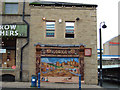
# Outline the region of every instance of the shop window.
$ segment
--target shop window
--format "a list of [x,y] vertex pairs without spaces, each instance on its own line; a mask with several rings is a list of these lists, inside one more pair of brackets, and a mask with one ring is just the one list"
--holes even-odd
[[46,22],[46,37],[55,37],[55,22]]
[[14,67],[15,63],[15,50],[6,50],[6,53],[3,53],[2,58],[2,68],[12,68],[13,65]]
[[15,59],[16,55],[16,38],[10,38],[4,37],[2,38],[2,42],[3,44],[2,49],[5,49],[7,51],[3,53],[2,52],[1,58],[2,56],[1,60],[3,62],[1,64],[3,65],[1,65],[4,70],[4,68],[7,69],[11,69],[15,68],[16,62],[16,57]]
[[18,14],[18,3],[5,3],[5,14]]
[[74,22],[66,22],[66,27],[65,34],[65,38],[74,38]]

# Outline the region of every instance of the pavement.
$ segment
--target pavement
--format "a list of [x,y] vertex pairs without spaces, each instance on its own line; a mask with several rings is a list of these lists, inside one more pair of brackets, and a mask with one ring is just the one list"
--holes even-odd
[[[78,88],[79,86],[79,84],[77,83],[57,83],[45,82],[41,82],[41,88],[52,88],[50,89],[55,88]],[[0,87],[5,88],[31,88],[30,85],[31,87],[31,82],[0,82],[2,86],[0,86]],[[97,85],[93,85],[81,84],[81,88],[101,88],[101,87]],[[36,86],[36,88],[37,88],[37,87]]]

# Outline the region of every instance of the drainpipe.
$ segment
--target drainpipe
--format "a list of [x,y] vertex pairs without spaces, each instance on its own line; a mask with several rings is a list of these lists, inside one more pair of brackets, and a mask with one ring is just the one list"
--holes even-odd
[[24,0],[23,5],[23,14],[22,18],[23,22],[25,22],[27,25],[27,40],[26,44],[22,47],[21,48],[21,57],[20,70],[20,81],[22,81],[22,69],[23,71],[22,67],[23,55],[23,50],[29,43],[29,28],[30,26],[28,22],[24,19],[25,9],[25,0]]

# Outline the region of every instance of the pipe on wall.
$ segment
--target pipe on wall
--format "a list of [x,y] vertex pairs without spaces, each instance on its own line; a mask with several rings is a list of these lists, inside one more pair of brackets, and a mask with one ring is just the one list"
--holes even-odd
[[23,63],[22,64],[23,58],[23,51],[25,47],[29,44],[29,30],[30,26],[28,22],[26,21],[24,15],[25,17],[25,0],[23,2],[23,14],[22,18],[23,22],[25,22],[27,25],[27,40],[26,44],[22,47],[21,48],[21,57],[20,70],[20,81],[22,81],[22,77],[23,67],[22,69]]

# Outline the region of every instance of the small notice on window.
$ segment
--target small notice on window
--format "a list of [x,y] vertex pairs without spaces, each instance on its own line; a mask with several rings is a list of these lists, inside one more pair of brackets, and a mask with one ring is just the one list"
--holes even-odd
[[6,53],[6,49],[0,49],[0,53]]
[[92,52],[92,49],[90,48],[85,48],[85,52],[84,55],[87,56],[91,56]]

